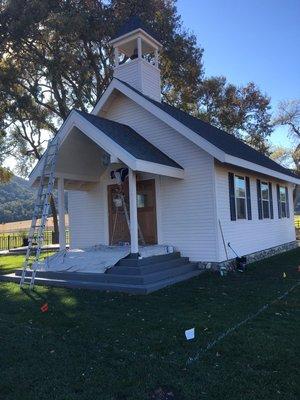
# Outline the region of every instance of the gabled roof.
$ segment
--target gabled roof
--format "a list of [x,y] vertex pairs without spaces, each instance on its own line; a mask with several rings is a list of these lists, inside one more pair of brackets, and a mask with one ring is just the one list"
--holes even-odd
[[[58,140],[58,157],[60,154],[60,148],[64,142],[75,129],[79,131],[112,157],[113,163],[123,163],[135,171],[144,172],[182,179],[184,178],[184,169],[178,164],[136,132],[136,131],[126,125],[122,124],[84,112],[73,109],[68,116],[60,128],[54,140]],[[69,172],[61,164],[59,172],[55,171],[56,177],[62,176],[66,179],[88,181],[97,181],[98,178],[91,174],[81,174]],[[42,157],[31,172],[29,176],[29,182],[33,186],[41,174],[45,159],[46,150]],[[74,155],[74,163],[77,163],[76,158]],[[81,157],[79,153],[76,157]]]
[[147,26],[142,21],[138,16],[132,16],[120,27],[116,34],[112,39],[113,40],[120,37],[125,35],[138,29],[141,29],[156,40],[159,41],[156,34]]
[[175,107],[163,102],[159,102],[145,95],[127,83],[117,78],[114,78],[157,107],[187,127],[220,150],[229,155],[258,165],[263,167],[297,179],[300,179],[294,173],[280,165],[266,156],[246,144],[241,140],[230,134],[214,126],[188,114]]
[[79,114],[108,136],[115,142],[137,159],[151,162],[176,168],[182,169],[182,167],[153,145],[131,128],[126,125],[90,114],[82,111],[76,110]]

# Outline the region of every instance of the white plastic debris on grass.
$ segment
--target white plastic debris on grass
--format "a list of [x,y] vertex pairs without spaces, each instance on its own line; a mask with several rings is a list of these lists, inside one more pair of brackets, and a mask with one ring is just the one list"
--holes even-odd
[[191,340],[195,338],[195,328],[190,328],[192,329],[189,329],[185,331],[185,335],[187,340]]
[[[45,262],[38,262],[37,270],[44,271],[58,271],[71,272],[94,273],[104,273],[109,268],[115,265],[120,260],[130,254],[130,246],[126,245],[122,246],[110,246],[98,245],[92,247],[81,249],[76,249],[61,251],[45,259]],[[151,246],[140,246],[139,248],[140,258],[150,257],[156,255],[163,255],[173,251],[172,246],[156,245]]]

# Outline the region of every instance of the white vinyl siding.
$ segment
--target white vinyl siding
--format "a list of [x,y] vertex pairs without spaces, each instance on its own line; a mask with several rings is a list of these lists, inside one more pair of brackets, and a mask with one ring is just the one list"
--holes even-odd
[[[228,175],[229,169],[216,163],[216,185],[217,207],[217,218],[220,220],[224,235],[225,243],[229,242],[239,255],[245,255],[285,243],[291,242],[295,240],[295,231],[293,221],[293,213],[291,212],[290,218],[279,219],[277,208],[276,180],[271,180],[272,186],[272,191],[274,215],[274,219],[267,218],[259,220],[258,214],[257,193],[257,180],[262,178],[255,174],[247,173],[250,179],[250,189],[252,209],[252,220],[243,220],[231,221],[230,214]],[[226,257],[221,235],[218,229],[219,253],[219,261],[224,261]],[[289,190],[290,210],[293,210],[292,200],[292,184],[287,184]],[[227,248],[230,258],[235,257],[229,248]],[[237,170],[235,172],[238,176],[241,172]]]
[[157,182],[157,205],[159,237],[161,243],[172,245],[179,249],[184,256],[189,256],[192,261],[215,261],[217,248],[214,187],[213,183],[214,177],[214,162],[212,156],[202,150],[157,118],[123,95],[119,95],[110,106],[109,111],[102,116],[130,126],[162,151],[181,165],[185,171],[185,178],[182,180],[160,176]]
[[105,230],[104,231],[105,221],[104,215],[105,211],[105,199],[103,189],[99,182],[94,188],[88,191],[68,191],[68,198],[69,219],[70,237],[70,248],[81,248],[106,243]]
[[161,89],[160,70],[155,66],[144,60],[142,60],[136,59],[121,65],[115,69],[114,76],[119,79],[127,83],[144,94],[160,102],[161,96]]

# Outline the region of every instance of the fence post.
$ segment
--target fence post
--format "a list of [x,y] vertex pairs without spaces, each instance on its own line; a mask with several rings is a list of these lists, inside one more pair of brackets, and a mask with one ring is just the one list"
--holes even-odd
[[10,250],[10,235],[8,235],[8,250]]

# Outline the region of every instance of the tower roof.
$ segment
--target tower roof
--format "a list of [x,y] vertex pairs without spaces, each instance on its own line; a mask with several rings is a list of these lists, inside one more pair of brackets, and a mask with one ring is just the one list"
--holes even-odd
[[137,16],[132,16],[121,26],[117,32],[117,34],[113,37],[111,41],[115,41],[116,39],[139,29],[143,30],[146,33],[154,39],[159,42],[159,40],[156,33],[152,31],[152,29],[142,22],[142,20]]

